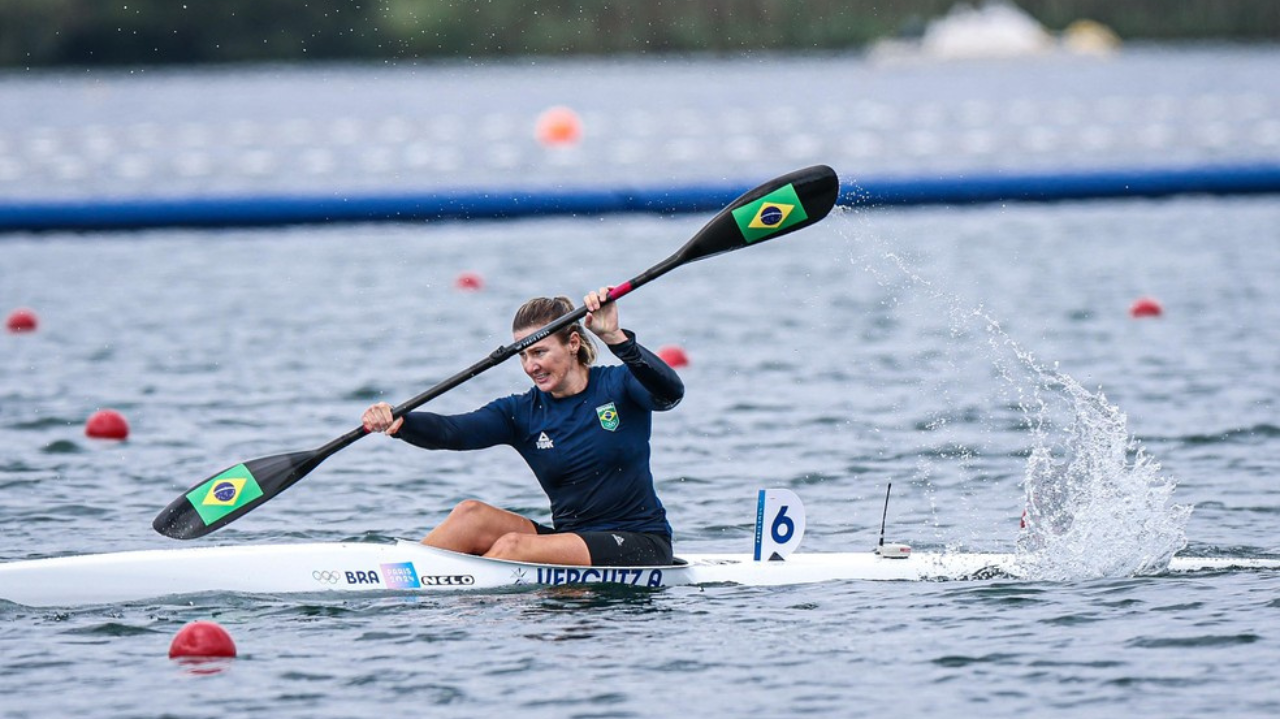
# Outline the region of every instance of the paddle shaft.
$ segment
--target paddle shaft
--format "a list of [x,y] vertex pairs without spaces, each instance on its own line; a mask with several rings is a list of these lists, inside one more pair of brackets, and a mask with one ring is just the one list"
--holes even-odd
[[[718,213],[676,253],[632,279],[613,288],[604,301],[613,302],[681,265],[783,236],[821,220],[832,210],[839,193],[838,177],[830,167],[819,165],[782,175],[743,194]],[[287,489],[318,466],[324,460],[369,433],[362,425],[314,450],[263,457],[236,465],[199,483],[169,504],[156,518],[152,526],[163,535],[181,539],[197,538],[228,524]],[[392,415],[397,418],[465,382],[583,318],[589,311],[581,306],[515,342],[498,348],[479,362],[392,409]]]
[[[584,317],[589,311],[583,306],[567,313],[521,339],[496,349],[485,358],[410,399],[392,408],[392,416],[398,418],[507,360]],[[673,255],[662,262],[628,281],[614,287],[609,293],[604,303],[614,302],[627,294],[683,264],[678,255]],[[370,432],[362,425],[315,450],[317,463],[357,441]]]

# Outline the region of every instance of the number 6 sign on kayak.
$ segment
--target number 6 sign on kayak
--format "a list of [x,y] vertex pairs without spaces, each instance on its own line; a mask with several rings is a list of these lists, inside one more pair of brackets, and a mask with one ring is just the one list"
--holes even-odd
[[758,501],[754,556],[755,561],[783,560],[798,547],[804,534],[805,516],[803,504],[795,493],[786,489],[760,489],[758,495]]

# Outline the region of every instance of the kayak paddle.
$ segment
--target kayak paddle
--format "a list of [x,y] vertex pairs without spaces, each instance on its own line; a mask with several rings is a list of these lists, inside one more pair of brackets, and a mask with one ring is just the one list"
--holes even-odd
[[[743,194],[719,212],[699,232],[672,256],[610,291],[607,301],[614,301],[683,264],[768,241],[823,220],[835,204],[840,189],[836,173],[828,166],[818,165],[777,177]],[[329,457],[369,433],[361,426],[314,450],[263,457],[238,464],[203,481],[172,501],[153,521],[154,530],[171,538],[188,539],[204,536],[241,517],[293,485]],[[583,317],[588,313],[584,305],[564,315],[518,341],[501,347],[479,362],[394,408],[392,414],[397,418],[499,364]]]

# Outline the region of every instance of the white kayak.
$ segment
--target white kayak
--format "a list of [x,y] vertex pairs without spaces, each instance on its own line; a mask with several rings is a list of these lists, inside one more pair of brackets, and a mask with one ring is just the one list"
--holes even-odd
[[[301,594],[428,593],[515,588],[526,586],[611,585],[642,587],[728,583],[753,586],[786,585],[845,580],[902,581],[984,579],[1020,576],[1014,554],[911,553],[896,559],[873,552],[794,554],[782,560],[758,561],[750,554],[698,554],[685,556],[681,565],[642,567],[577,567],[532,564],[470,556],[402,540],[392,543],[314,543],[183,548],[121,552],[19,561],[0,565],[0,599],[24,605],[65,607],[138,601],[211,593],[271,595]],[[1176,557],[1168,568],[1173,572],[1238,568],[1280,569],[1280,560]]]
[[[759,490],[754,551],[749,554],[690,554],[669,566],[597,567],[546,565],[479,557],[426,546],[414,541],[321,543],[199,547],[131,551],[27,560],[0,564],[0,600],[31,606],[73,607],[218,593],[265,595],[322,594],[334,596],[376,592],[418,594],[547,586],[614,585],[649,588],[683,585],[732,584],[751,586],[795,585],[833,581],[933,581],[1025,577],[1016,555],[992,553],[913,553],[907,545],[884,543],[882,526],[880,546],[874,551],[843,553],[795,553],[804,533],[805,513],[801,500],[788,489]],[[1168,567],[1169,572],[1234,569],[1280,569],[1280,559],[1174,557]]]

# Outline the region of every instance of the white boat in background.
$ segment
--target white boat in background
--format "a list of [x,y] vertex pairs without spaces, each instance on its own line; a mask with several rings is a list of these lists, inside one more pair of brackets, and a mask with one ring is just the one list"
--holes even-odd
[[1030,14],[1009,0],[987,0],[976,5],[965,2],[955,3],[946,14],[928,21],[917,39],[886,38],[874,43],[869,54],[872,60],[882,62],[922,60],[931,61],[983,60],[1033,57],[1061,51],[1082,55],[1105,56],[1115,53],[1121,45],[1119,37],[1109,28],[1093,20],[1083,19],[1074,21],[1057,37]]
[[[0,565],[0,599],[24,605],[68,607],[141,601],[215,593],[263,595],[318,594],[341,596],[380,593],[420,594],[482,590],[491,591],[531,586],[606,585],[653,588],[681,585],[734,584],[753,586],[793,585],[834,581],[912,581],[1017,578],[1023,575],[1015,554],[914,553],[903,544],[882,544],[876,551],[845,553],[793,553],[803,535],[804,511],[797,497],[787,490],[761,490],[757,511],[756,551],[748,554],[692,554],[673,566],[595,567],[544,565],[484,558],[447,551],[404,539],[389,543],[356,542],[197,547],[119,552],[18,561]],[[1230,569],[1280,569],[1280,559],[1175,557],[1167,569],[1171,572]]]
[[931,19],[921,30],[918,37],[883,38],[870,47],[869,56],[875,62],[918,61],[946,61],[1003,58],[1018,58],[1048,53],[1054,49],[1054,38],[1038,21],[1015,5],[999,0],[992,0],[976,7],[967,3],[957,3],[943,16]]

